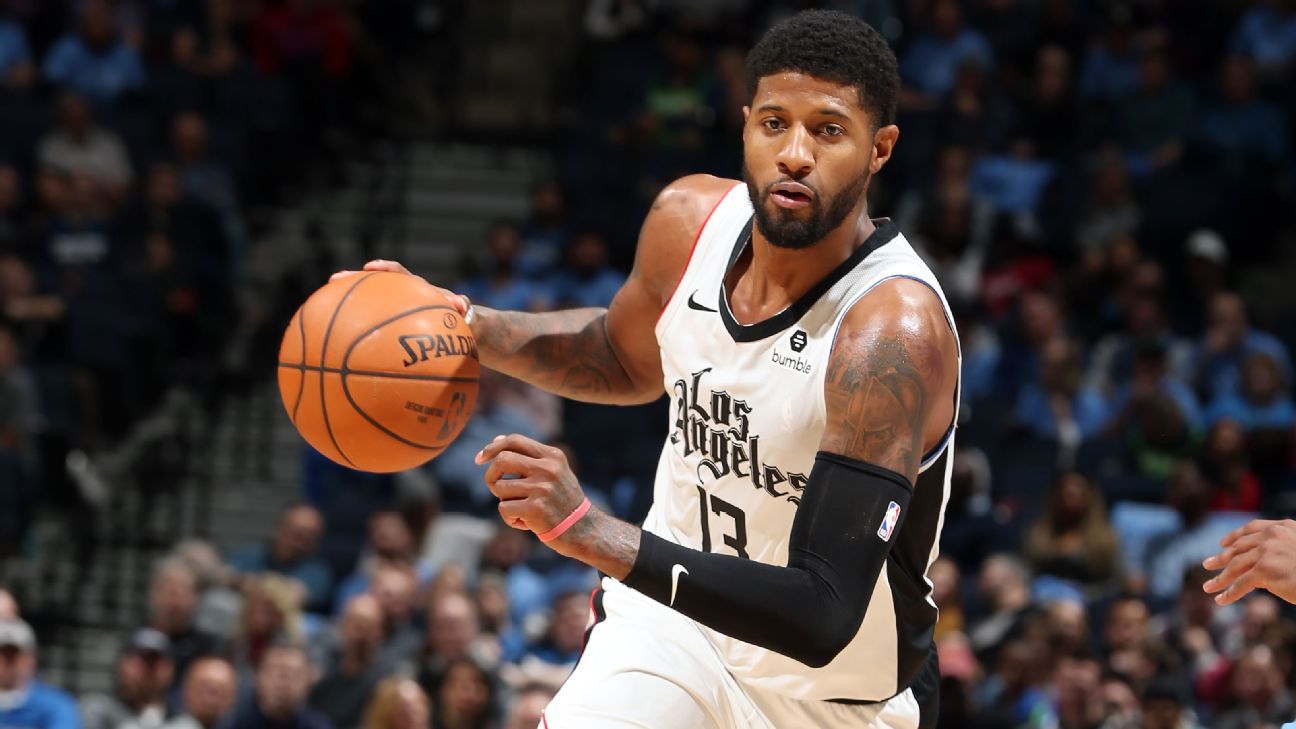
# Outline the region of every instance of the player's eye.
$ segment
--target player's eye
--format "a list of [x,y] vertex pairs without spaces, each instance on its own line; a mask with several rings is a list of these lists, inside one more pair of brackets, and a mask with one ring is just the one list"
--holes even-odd
[[781,120],[771,117],[763,120],[762,125],[766,128],[772,131],[777,131],[783,128],[783,124]]
[[821,133],[825,134],[825,135],[834,137],[843,135],[845,132],[844,128],[836,124],[828,124],[821,128]]

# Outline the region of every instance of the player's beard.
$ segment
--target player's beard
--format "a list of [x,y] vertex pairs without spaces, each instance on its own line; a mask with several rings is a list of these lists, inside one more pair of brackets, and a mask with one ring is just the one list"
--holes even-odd
[[772,244],[778,247],[792,249],[803,249],[815,245],[841,224],[863,195],[871,176],[867,167],[860,175],[837,194],[826,201],[818,190],[812,189],[815,194],[812,200],[807,217],[799,218],[791,211],[780,207],[771,215],[768,205],[772,187],[791,178],[776,180],[759,192],[744,161],[742,172],[754,209],[757,229]]

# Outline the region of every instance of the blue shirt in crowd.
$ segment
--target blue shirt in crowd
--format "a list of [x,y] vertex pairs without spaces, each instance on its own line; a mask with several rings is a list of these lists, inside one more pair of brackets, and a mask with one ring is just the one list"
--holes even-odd
[[142,64],[136,51],[124,43],[118,41],[112,47],[97,53],[86,45],[79,36],[68,34],[59,39],[46,56],[43,68],[45,79],[52,84],[70,87],[96,102],[111,102],[122,94],[142,87],[144,83],[144,73]]
[[0,709],[0,729],[81,729],[82,723],[77,704],[70,695],[63,691],[38,681],[32,681],[27,686],[20,698],[12,705],[7,705]]
[[487,276],[478,276],[459,283],[454,289],[457,293],[467,296],[474,303],[501,310],[530,311],[548,303],[548,290],[538,283],[520,276],[515,276],[502,283],[497,283]]
[[1253,354],[1264,354],[1274,359],[1285,382],[1291,382],[1292,368],[1289,355],[1283,343],[1272,335],[1252,329],[1245,334],[1240,345],[1231,351],[1219,352],[1207,355],[1199,344],[1195,359],[1197,364],[1198,390],[1204,392],[1203,398],[1220,398],[1241,393],[1241,372],[1244,361]]
[[310,557],[290,564],[277,562],[272,558],[268,544],[254,544],[245,546],[234,551],[227,561],[230,566],[243,573],[273,572],[297,579],[304,584],[308,591],[307,610],[322,612],[329,608],[329,598],[333,583],[332,573],[327,564],[321,559]]
[[10,21],[0,20],[0,76],[6,75],[16,66],[30,61],[30,50],[22,27]]
[[918,38],[906,54],[900,67],[902,78],[926,94],[943,95],[953,88],[959,68],[966,61],[975,61],[988,70],[993,64],[992,49],[984,37],[974,30],[966,29],[951,38],[947,39],[928,34]]
[[1262,66],[1281,66],[1296,57],[1296,14],[1282,14],[1262,4],[1248,11],[1239,22],[1231,43],[1232,51],[1246,55]]
[[1207,423],[1213,426],[1216,422],[1226,419],[1236,422],[1245,430],[1262,429],[1289,429],[1296,421],[1296,411],[1289,397],[1284,396],[1269,404],[1257,405],[1236,394],[1230,394],[1218,398],[1210,403],[1206,415]]
[[583,276],[569,270],[560,270],[554,277],[552,285],[552,301],[560,308],[608,307],[625,280],[624,276],[610,267],[606,267],[588,276]]

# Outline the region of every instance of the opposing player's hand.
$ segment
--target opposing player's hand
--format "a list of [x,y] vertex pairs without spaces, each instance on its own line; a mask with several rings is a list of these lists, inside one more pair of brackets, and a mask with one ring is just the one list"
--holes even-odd
[[[500,499],[499,512],[506,524],[518,529],[528,529],[539,534],[545,533],[561,522],[579,506],[585,498],[581,487],[561,450],[518,434],[497,437],[476,455],[477,464],[489,464],[483,478],[493,494]],[[563,540],[558,538],[551,546],[558,547]]]
[[1216,595],[1216,602],[1225,605],[1233,603],[1255,589],[1262,588],[1290,603],[1296,603],[1296,520],[1254,520],[1232,532],[1221,540],[1222,552],[1205,560],[1203,564],[1208,569],[1222,571],[1202,586],[1205,591]]
[[[364,272],[381,271],[414,275],[399,262],[378,259],[367,262],[361,271],[349,270],[338,271],[330,277],[330,282],[335,281]],[[433,286],[447,297],[460,315],[466,315],[470,303],[467,297],[455,293],[443,288]]]

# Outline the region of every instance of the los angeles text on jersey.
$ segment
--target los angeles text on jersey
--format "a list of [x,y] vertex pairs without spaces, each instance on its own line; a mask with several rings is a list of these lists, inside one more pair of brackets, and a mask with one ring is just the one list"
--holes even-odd
[[797,504],[807,481],[806,474],[788,473],[774,465],[763,463],[760,458],[760,436],[750,432],[751,407],[746,401],[733,398],[727,391],[707,388],[705,397],[699,397],[703,387],[702,379],[712,368],[706,368],[691,374],[688,379],[678,379],[672,388],[676,414],[670,441],[682,447],[682,457],[699,456],[698,475],[700,482],[708,472],[712,481],[732,475],[750,480],[753,488],[762,490],[769,496]]

